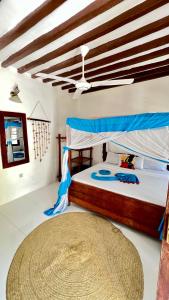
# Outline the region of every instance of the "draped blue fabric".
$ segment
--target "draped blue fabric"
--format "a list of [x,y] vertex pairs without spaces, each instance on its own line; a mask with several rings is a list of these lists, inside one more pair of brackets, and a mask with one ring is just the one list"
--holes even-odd
[[164,215],[163,217],[158,228],[158,231],[160,235],[159,239],[162,240],[163,239],[163,235],[164,221]]
[[67,177],[65,181],[61,182],[59,188],[58,193],[58,197],[56,202],[53,207],[46,210],[44,212],[45,215],[49,216],[58,214],[62,212],[62,210],[56,210],[56,209],[60,204],[62,199],[62,195],[65,195],[69,186],[70,186],[71,182],[71,177],[70,172],[68,169]]
[[[67,164],[67,170],[66,179],[61,181],[60,186],[59,184],[58,196],[57,200],[53,207],[46,210],[44,212],[45,215],[50,216],[58,214],[62,212],[62,208],[60,209],[56,209],[59,207],[60,207],[62,200],[62,196],[66,194],[69,187],[71,183],[71,177],[70,172],[68,166],[68,161]],[[64,154],[65,152],[70,150],[69,147],[65,146],[64,145],[63,150]]]
[[71,128],[82,131],[95,133],[104,132],[112,132],[119,131],[117,132],[140,130],[159,128],[167,126],[169,126],[169,114],[168,112],[164,113],[148,113],[132,115],[122,116],[118,116],[105,118],[93,119],[68,118],[66,124],[70,126]]

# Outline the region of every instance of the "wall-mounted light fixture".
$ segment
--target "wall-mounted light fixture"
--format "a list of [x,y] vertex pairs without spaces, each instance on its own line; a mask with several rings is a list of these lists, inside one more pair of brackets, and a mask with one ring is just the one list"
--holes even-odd
[[15,84],[11,90],[10,92],[10,96],[9,100],[10,100],[17,103],[22,103],[22,102],[18,95],[20,91],[17,84]]

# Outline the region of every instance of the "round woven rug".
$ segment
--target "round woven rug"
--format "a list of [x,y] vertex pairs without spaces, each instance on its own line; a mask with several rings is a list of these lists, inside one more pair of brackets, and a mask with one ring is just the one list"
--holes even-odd
[[43,223],[34,230],[22,243],[18,249],[11,264],[7,281],[7,300],[33,300],[37,299],[50,300],[136,300],[143,300],[143,273],[142,266],[138,252],[131,242],[124,236],[120,230],[113,226],[111,222],[101,217],[88,213],[82,213],[66,213],[53,218]]

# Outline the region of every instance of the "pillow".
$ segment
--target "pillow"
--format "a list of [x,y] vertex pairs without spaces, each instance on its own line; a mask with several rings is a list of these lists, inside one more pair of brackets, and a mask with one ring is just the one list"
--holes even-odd
[[119,157],[119,163],[120,167],[132,169],[135,169],[134,162],[134,157],[136,156],[129,154],[120,154]]
[[134,159],[134,163],[135,169],[143,169],[144,159],[140,157],[135,157]]
[[144,163],[143,165],[144,169],[147,169],[161,171],[165,171],[167,168],[166,164],[156,160],[144,159]]
[[107,163],[111,163],[117,165],[119,162],[119,154],[111,152],[108,152],[107,154],[106,161]]

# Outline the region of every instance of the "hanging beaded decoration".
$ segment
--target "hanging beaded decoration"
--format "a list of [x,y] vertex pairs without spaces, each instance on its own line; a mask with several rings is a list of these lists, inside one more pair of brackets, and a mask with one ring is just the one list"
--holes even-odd
[[34,158],[37,159],[41,160],[39,161],[41,162],[48,149],[48,145],[50,144],[50,122],[51,121],[34,118],[32,116],[34,112],[38,105],[40,105],[43,112],[45,116],[47,116],[40,102],[38,101],[35,106],[29,118],[26,119],[33,121],[32,122],[33,141]]

